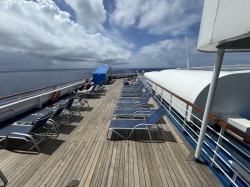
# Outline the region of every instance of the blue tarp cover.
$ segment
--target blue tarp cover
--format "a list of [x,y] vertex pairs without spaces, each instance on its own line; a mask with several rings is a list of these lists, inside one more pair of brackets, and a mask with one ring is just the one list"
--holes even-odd
[[100,74],[105,73],[111,68],[108,66],[101,66],[99,67],[95,70],[93,74]]

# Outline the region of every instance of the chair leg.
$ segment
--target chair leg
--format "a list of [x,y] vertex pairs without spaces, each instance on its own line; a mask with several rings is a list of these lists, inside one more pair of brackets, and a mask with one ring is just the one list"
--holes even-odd
[[126,140],[130,138],[135,129],[132,129],[132,130],[128,137],[125,137],[123,136],[119,133],[113,129],[111,130],[121,137]]
[[32,142],[35,146],[39,154],[41,152],[39,147],[37,143],[34,138],[30,135],[26,135]]
[[109,140],[110,140],[109,135],[109,131],[110,133],[109,129],[107,132],[106,139]]

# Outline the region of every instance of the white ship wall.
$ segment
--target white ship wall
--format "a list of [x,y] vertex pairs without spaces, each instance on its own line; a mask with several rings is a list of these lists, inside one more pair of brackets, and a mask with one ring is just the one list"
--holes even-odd
[[[155,82],[161,86],[203,109],[205,109],[206,100],[213,71],[203,70],[170,69],[172,70],[165,70],[158,72],[149,72],[144,74],[145,77]],[[223,114],[238,114],[241,116],[250,120],[250,111],[249,113],[250,105],[250,73],[249,69],[244,71],[221,71],[219,79],[211,113],[219,116]],[[186,103],[173,96],[171,102],[171,96],[167,92],[163,92],[163,97],[168,103],[172,103],[173,107],[177,112],[183,116],[185,116],[186,112],[185,110],[187,107]],[[198,115],[201,120],[203,116],[189,106],[188,111],[191,112],[187,114],[187,119],[192,121],[191,114]],[[159,94],[161,94],[162,90],[160,87],[153,86],[153,89]]]
[[[21,99],[20,101],[16,101],[12,103],[0,106],[0,122],[1,122],[10,118],[14,118],[17,115],[25,112],[31,109],[36,108],[38,109],[42,107],[42,105],[48,102],[49,102],[50,99],[52,95],[55,91],[60,91],[60,96],[66,95],[67,94],[71,94],[73,90],[78,89],[84,84],[84,81],[81,82],[72,84],[52,91],[37,95],[31,96],[30,97]],[[6,124],[0,124],[4,126]]]

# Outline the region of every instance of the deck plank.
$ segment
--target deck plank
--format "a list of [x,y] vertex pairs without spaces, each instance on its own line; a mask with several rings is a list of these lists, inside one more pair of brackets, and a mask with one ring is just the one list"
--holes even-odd
[[[112,140],[106,140],[106,136],[109,124],[112,119],[114,109],[119,96],[122,85],[122,80],[116,80],[113,84],[106,86],[107,91],[96,98],[88,98],[90,108],[85,107],[81,112],[81,116],[75,116],[74,120],[71,125],[64,125],[60,127],[61,133],[57,139],[50,139],[39,144],[42,152],[39,154],[34,154],[35,148],[32,149],[33,152],[27,151],[33,146],[30,143],[13,141],[10,146],[12,148],[19,144],[18,148],[9,150],[0,149],[0,160],[1,170],[9,181],[8,186],[47,186],[52,187],[56,186],[60,187],[65,186],[72,180],[80,180],[79,186],[122,186],[126,187],[135,186],[150,186],[154,187],[159,186],[200,186],[205,183],[211,186],[222,186],[207,166],[192,161],[189,158],[192,151],[189,145],[169,119],[165,115],[164,120],[160,120],[160,125],[163,129],[163,136],[157,131],[150,133],[150,137],[145,131],[136,131],[129,140],[125,140],[119,139],[117,135],[112,135]],[[158,107],[154,100],[150,99],[149,103],[153,106]],[[128,135],[128,131],[124,133]]]

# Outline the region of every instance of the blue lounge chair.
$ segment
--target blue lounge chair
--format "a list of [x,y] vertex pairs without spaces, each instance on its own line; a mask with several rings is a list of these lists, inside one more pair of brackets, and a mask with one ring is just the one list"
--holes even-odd
[[138,116],[149,116],[153,114],[157,109],[138,109],[140,110],[136,109],[117,109],[116,111],[115,109],[113,116],[117,118],[121,117],[130,116],[132,119]]
[[131,90],[131,88],[125,89],[125,87],[122,91],[121,89],[121,93],[141,93],[143,88],[143,85],[140,85],[140,86],[136,88],[132,88]]
[[140,102],[120,102],[116,104],[116,108],[128,107],[130,108],[141,107],[145,106],[146,108],[148,105],[147,103],[149,99],[151,96],[151,94],[146,95]]
[[[62,105],[57,108],[46,108],[39,111],[34,114],[37,115],[46,115],[51,112],[53,113],[53,114],[49,120],[48,119],[48,123],[54,123],[52,124],[56,127],[58,134],[60,133],[59,128],[59,127],[62,123],[62,122],[65,118],[69,123],[69,125],[71,121],[70,120],[67,116],[63,114],[63,111],[67,104],[67,103],[64,105]],[[58,122],[56,120],[58,116],[64,117]]]
[[[40,151],[40,149],[37,143],[43,140],[47,139],[47,135],[41,134],[43,135],[36,134],[36,132],[42,128],[51,116],[53,114],[51,113],[48,114],[39,119],[37,119],[30,124],[28,125],[24,125],[16,123],[16,122],[0,130],[0,138],[5,138],[5,146],[1,148],[7,148],[8,143],[8,139],[17,139],[24,140],[28,142],[32,142],[36,148],[39,153]],[[53,130],[56,131],[55,127]]]
[[58,102],[53,105],[57,106],[64,105],[65,103],[66,100],[66,104],[66,105],[62,113],[63,116],[70,120],[70,123],[72,119],[73,121],[73,115],[76,110],[79,114],[80,116],[81,114],[79,108],[75,106],[73,106],[73,104],[75,97],[73,97],[71,98],[63,101],[63,100]]
[[[132,134],[134,131],[135,130],[147,130],[149,131],[152,127],[156,125],[156,122],[164,116],[166,112],[165,108],[162,106],[161,106],[148,118],[146,120],[136,119],[113,119],[110,124],[107,134],[107,139],[109,139],[108,137],[109,131],[111,131],[115,133],[124,139],[129,139]],[[131,132],[128,137],[125,137],[116,131],[118,130],[131,130]]]
[[142,87],[143,89],[143,85],[141,84],[136,86],[130,87],[124,87],[121,89],[123,93],[124,90],[125,92],[130,91],[135,91],[140,88]]
[[147,90],[139,97],[122,97],[118,99],[118,102],[126,102],[141,101],[148,93],[149,95],[149,91]]

